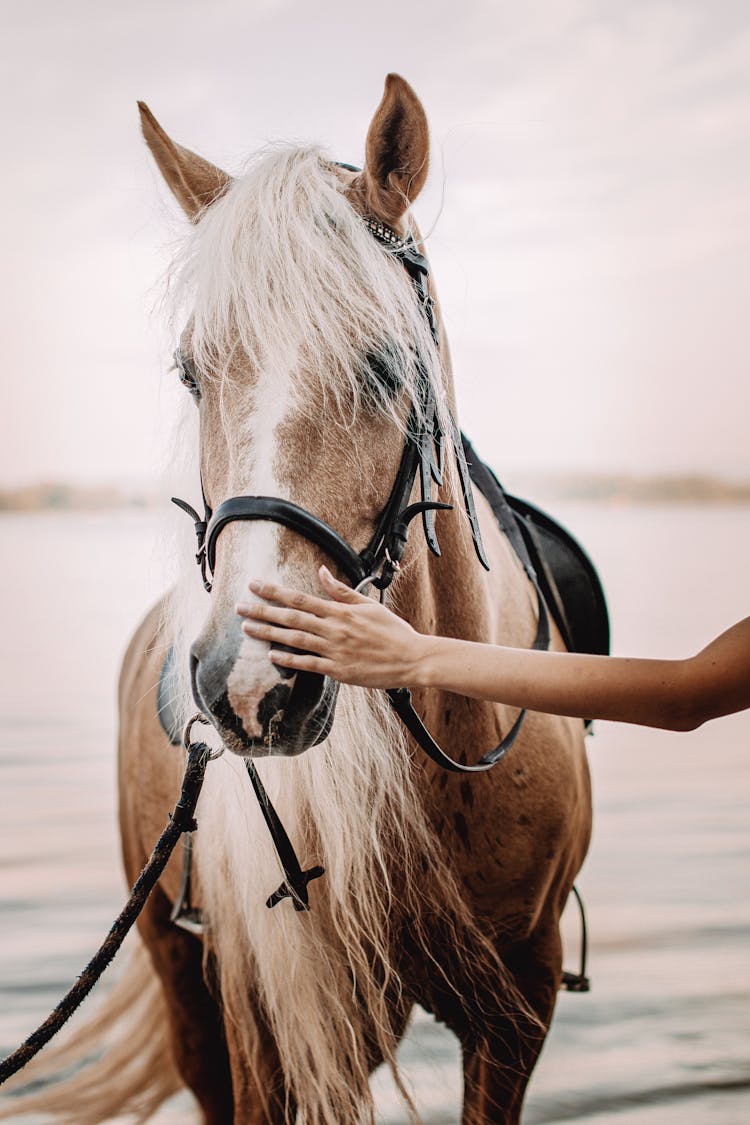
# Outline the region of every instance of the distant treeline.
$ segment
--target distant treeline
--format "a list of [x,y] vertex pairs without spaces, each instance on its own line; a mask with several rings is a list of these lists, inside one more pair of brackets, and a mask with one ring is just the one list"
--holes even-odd
[[43,482],[9,489],[0,489],[0,511],[77,510],[105,510],[135,507],[149,507],[158,503],[158,497],[151,495],[145,490],[128,490],[116,485],[99,485],[85,486],[59,482]]
[[[665,504],[687,504],[694,503],[725,504],[750,503],[750,481],[731,481],[707,475],[678,476],[658,475],[643,477],[624,474],[511,474],[504,482],[509,491],[531,500],[579,500],[604,503]],[[44,482],[12,488],[0,489],[0,511],[79,510],[108,510],[122,508],[148,508],[161,506],[166,497],[144,488],[126,488],[116,485],[96,485],[88,486],[59,482]]]
[[554,499],[570,499],[609,503],[666,504],[700,503],[717,504],[750,503],[750,481],[732,481],[708,475],[665,475],[637,476],[625,474],[526,474],[512,482],[514,487],[509,489],[532,499],[537,496]]

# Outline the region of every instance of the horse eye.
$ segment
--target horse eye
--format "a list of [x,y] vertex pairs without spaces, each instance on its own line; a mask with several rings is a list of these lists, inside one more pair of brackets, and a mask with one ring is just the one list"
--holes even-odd
[[393,397],[401,390],[403,383],[401,373],[398,368],[398,362],[389,346],[385,344],[380,348],[366,354],[363,361],[363,366],[365,381],[368,389],[378,397],[386,396]]
[[194,398],[199,399],[201,394],[199,384],[192,361],[185,357],[179,350],[174,353],[174,362],[180,381]]

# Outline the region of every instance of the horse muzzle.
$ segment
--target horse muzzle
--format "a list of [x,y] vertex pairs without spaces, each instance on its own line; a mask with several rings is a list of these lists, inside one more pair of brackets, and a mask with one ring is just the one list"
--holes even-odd
[[193,696],[199,709],[212,720],[228,749],[244,757],[295,756],[324,740],[330,732],[333,722],[339,685],[327,677],[307,672],[290,674],[288,670],[273,665],[263,656],[264,663],[251,659],[234,645],[204,646],[200,639],[192,646],[190,663]]

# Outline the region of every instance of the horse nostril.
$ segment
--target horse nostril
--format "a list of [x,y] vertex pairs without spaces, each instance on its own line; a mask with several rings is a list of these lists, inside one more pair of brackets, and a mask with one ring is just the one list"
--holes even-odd
[[197,707],[204,713],[206,709],[198,691],[197,678],[198,674],[199,662],[198,658],[191,651],[189,661],[191,684],[193,699]]
[[272,740],[275,728],[277,728],[283,719],[284,711],[290,699],[291,691],[288,685],[280,683],[269,690],[258,705],[257,717],[262,729]]

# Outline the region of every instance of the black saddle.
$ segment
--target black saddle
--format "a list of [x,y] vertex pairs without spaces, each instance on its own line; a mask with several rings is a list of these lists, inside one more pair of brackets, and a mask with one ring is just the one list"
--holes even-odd
[[569,651],[608,656],[610,649],[610,631],[608,610],[601,582],[591,559],[573,536],[549,515],[529,502],[506,493],[493,471],[481,461],[467,439],[462,434],[465,455],[472,481],[490,504],[501,528],[511,542],[516,526],[521,533],[549,610]]
[[508,501],[515,514],[533,560],[548,605],[569,651],[609,656],[610,648],[610,630],[608,610],[601,582],[592,561],[578,542],[565,528],[546,513],[525,500],[509,495]]

